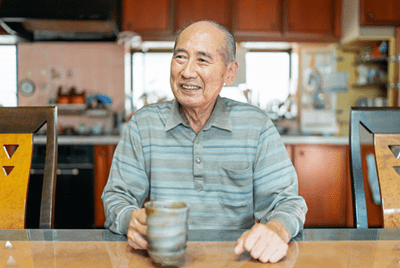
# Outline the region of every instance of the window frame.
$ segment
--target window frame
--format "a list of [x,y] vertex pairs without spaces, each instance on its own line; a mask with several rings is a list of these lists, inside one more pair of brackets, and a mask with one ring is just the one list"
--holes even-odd
[[[14,91],[15,97],[15,103],[11,105],[7,105],[4,107],[14,107],[18,106],[18,46],[15,44],[0,44],[0,49],[3,47],[7,46],[8,47],[14,47],[15,49],[15,89],[14,87],[15,93]],[[4,95],[11,93],[13,90],[8,91],[8,89],[5,93],[3,90]],[[4,103],[0,102],[0,106],[4,106]],[[11,95],[13,94],[9,94]]]
[[[131,88],[130,97],[130,104],[129,106],[133,110],[129,112],[134,112],[133,108],[134,109],[138,109],[134,105],[134,101],[133,99],[135,95],[134,92],[134,86],[133,79],[134,81],[134,76],[133,57],[134,53],[173,53],[173,48],[157,48],[151,47],[153,48],[148,48],[144,50],[142,49],[135,49],[137,50],[132,49],[130,52],[130,64],[131,68],[130,73],[130,90]],[[247,52],[265,52],[272,53],[281,52],[288,53],[289,59],[289,78],[288,76],[289,81],[292,79],[293,75],[293,49],[291,48],[276,49],[266,48],[247,48]],[[290,90],[288,90],[288,96],[292,95],[291,94]]]

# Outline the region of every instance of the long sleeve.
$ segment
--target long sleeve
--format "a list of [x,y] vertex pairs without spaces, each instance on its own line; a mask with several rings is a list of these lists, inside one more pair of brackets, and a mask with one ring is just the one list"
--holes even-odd
[[149,182],[146,174],[141,139],[135,119],[133,117],[128,125],[128,127],[117,147],[114,155],[107,184],[104,189],[102,197],[104,205],[106,220],[105,227],[118,234],[127,234],[132,212],[136,209],[141,208],[149,192]]
[[306,203],[302,197],[298,196],[298,181],[296,172],[292,164],[285,147],[278,132],[269,119],[262,130],[259,141],[254,166],[254,182],[255,216],[262,224],[272,220],[277,220],[283,224],[289,232],[292,238],[304,227],[305,216],[307,209]]

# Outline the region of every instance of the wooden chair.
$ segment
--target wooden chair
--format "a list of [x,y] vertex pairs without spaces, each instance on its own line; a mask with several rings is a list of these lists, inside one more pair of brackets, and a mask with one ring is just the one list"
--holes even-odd
[[47,124],[46,155],[42,191],[39,228],[44,229],[52,229],[54,226],[54,208],[56,177],[57,153],[57,107],[0,107],[0,162],[2,169],[0,173],[0,229],[25,229],[26,202],[28,189],[33,147],[33,134],[37,132],[43,125]]
[[354,222],[356,228],[368,228],[368,219],[364,186],[364,180],[362,168],[360,130],[361,125],[373,135],[376,166],[379,183],[382,208],[383,210],[383,228],[400,228],[400,150],[398,146],[400,145],[400,107],[372,107],[364,108],[358,107],[356,108],[350,108],[350,141],[350,164],[353,196]]

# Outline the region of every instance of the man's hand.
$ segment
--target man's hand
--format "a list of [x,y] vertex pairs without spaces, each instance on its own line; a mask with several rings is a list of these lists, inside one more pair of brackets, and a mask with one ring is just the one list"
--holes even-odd
[[138,209],[134,210],[131,216],[131,220],[129,224],[129,229],[127,234],[128,242],[129,246],[130,246],[135,249],[146,249],[148,248],[148,244],[146,239],[145,238],[147,234],[147,230],[146,219],[147,219],[145,209],[141,208],[142,209]]
[[286,229],[280,222],[276,221],[271,221],[266,224],[262,224],[258,223],[253,226],[251,230],[245,231],[237,241],[236,245],[234,250],[235,254],[241,254],[244,250],[249,251],[251,256],[256,259],[263,263],[275,263],[285,257],[288,250],[288,243],[290,240],[290,234]]

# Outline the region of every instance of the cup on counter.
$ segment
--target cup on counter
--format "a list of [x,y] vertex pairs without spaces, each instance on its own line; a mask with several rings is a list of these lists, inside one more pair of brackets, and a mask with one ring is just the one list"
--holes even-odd
[[92,134],[97,135],[98,135],[102,134],[103,130],[103,124],[101,123],[100,123],[93,125],[91,128]]
[[185,257],[188,228],[188,214],[189,208],[187,204],[183,202],[169,200],[147,201],[144,206],[146,211],[147,219],[147,230],[148,252],[153,262],[163,265],[179,265],[183,264]]

